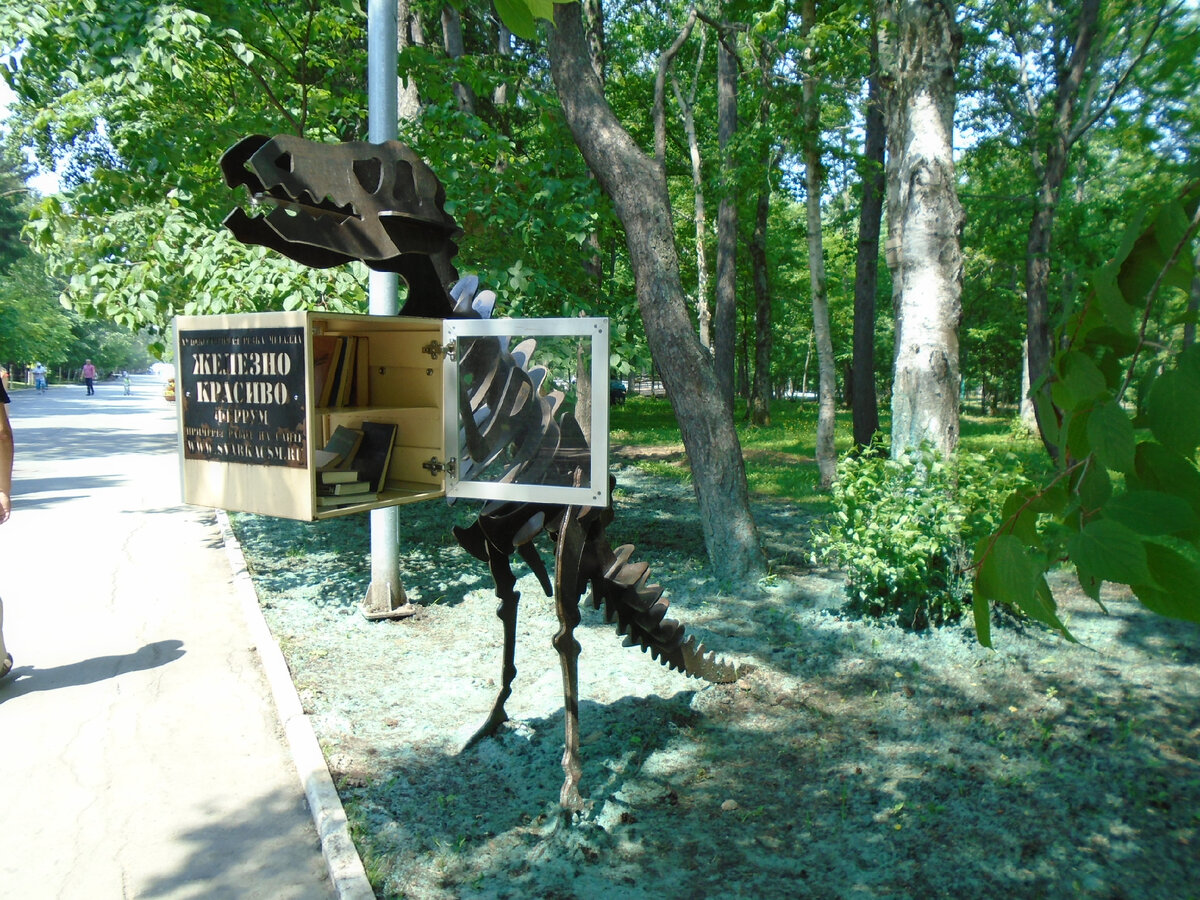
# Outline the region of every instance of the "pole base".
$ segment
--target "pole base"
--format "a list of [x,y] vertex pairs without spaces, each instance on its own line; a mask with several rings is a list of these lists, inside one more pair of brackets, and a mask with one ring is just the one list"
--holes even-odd
[[408,601],[402,586],[396,590],[389,582],[374,582],[369,586],[366,596],[360,605],[361,614],[368,620],[399,619],[413,616],[417,608]]

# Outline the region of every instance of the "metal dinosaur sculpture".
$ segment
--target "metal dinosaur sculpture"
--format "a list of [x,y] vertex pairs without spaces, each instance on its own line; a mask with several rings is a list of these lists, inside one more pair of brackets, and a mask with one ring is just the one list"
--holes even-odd
[[[444,190],[430,169],[404,145],[394,141],[381,144],[318,144],[291,137],[254,136],[237,143],[220,161],[229,187],[246,186],[255,201],[277,207],[267,215],[250,217],[238,208],[224,222],[241,242],[266,245],[306,265],[324,267],[358,259],[377,269],[400,272],[409,285],[409,296],[401,314],[434,317],[490,317],[496,298],[472,276],[458,280],[452,261],[460,230],[444,209]],[[560,627],[553,640],[563,671],[565,722],[564,781],[559,800],[568,817],[585,805],[580,792],[578,662],[580,647],[574,636],[582,595],[590,584],[592,604],[631,646],[640,647],[669,668],[713,682],[735,681],[738,671],[686,635],[683,624],[666,616],[669,604],[660,585],[648,583],[648,564],[633,561],[631,544],[612,549],[605,530],[613,518],[612,508],[505,501],[486,502],[472,526],[454,529],[455,538],[471,555],[488,564],[495,584],[504,636],[501,688],[488,717],[465,747],[493,734],[507,719],[505,708],[516,675],[515,646],[519,594],[511,561],[518,554],[535,574],[544,592],[554,598]],[[578,484],[588,450],[583,430],[564,406],[563,392],[542,390],[549,382],[545,368],[532,366],[533,340],[510,350],[502,338],[461,338],[458,353],[462,384],[459,403],[466,458],[458,460],[462,475],[502,462],[507,483]],[[553,580],[533,543],[544,532],[553,543]]]

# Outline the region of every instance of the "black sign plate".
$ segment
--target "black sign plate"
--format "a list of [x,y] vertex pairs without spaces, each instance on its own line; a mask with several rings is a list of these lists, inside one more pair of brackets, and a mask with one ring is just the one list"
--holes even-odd
[[301,467],[308,465],[305,420],[305,351],[302,327],[221,330],[181,331],[179,337],[177,397],[182,406],[184,458],[255,465]]

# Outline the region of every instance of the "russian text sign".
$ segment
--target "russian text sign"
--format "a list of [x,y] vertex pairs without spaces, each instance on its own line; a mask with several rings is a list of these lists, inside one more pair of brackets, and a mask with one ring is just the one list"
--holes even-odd
[[255,465],[305,467],[307,463],[305,408],[305,348],[303,327],[184,331],[179,334],[177,397],[182,404],[184,458]]

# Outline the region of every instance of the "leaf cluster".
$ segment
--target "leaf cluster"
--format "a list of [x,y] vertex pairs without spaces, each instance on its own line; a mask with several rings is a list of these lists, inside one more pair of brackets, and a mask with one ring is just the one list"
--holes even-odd
[[[1136,213],[1115,256],[1093,273],[1084,304],[1058,328],[1049,380],[1049,399],[1040,397],[1048,441],[1056,450],[1057,468],[1045,484],[1017,489],[1004,501],[1002,525],[975,547],[974,615],[981,642],[990,644],[989,603],[1012,605],[1073,640],[1059,616],[1045,574],[1061,560],[1071,564],[1085,593],[1098,603],[1103,582],[1127,585],[1148,609],[1171,616],[1200,622],[1200,474],[1195,461],[1200,439],[1200,346],[1173,344],[1173,336],[1190,315],[1177,308],[1195,273],[1194,241],[1200,219],[1200,182],[1195,182],[1154,211]],[[1042,394],[1035,384],[1030,396]]]
[[999,500],[1025,480],[1014,457],[961,451],[944,459],[930,445],[924,445],[895,461],[879,451],[847,456],[840,462],[832,496],[835,511],[825,529],[814,533],[815,560],[832,564],[845,571],[850,608],[868,616],[894,619],[906,628],[921,629],[958,620],[970,606],[972,583],[970,552],[977,540],[998,526]]

